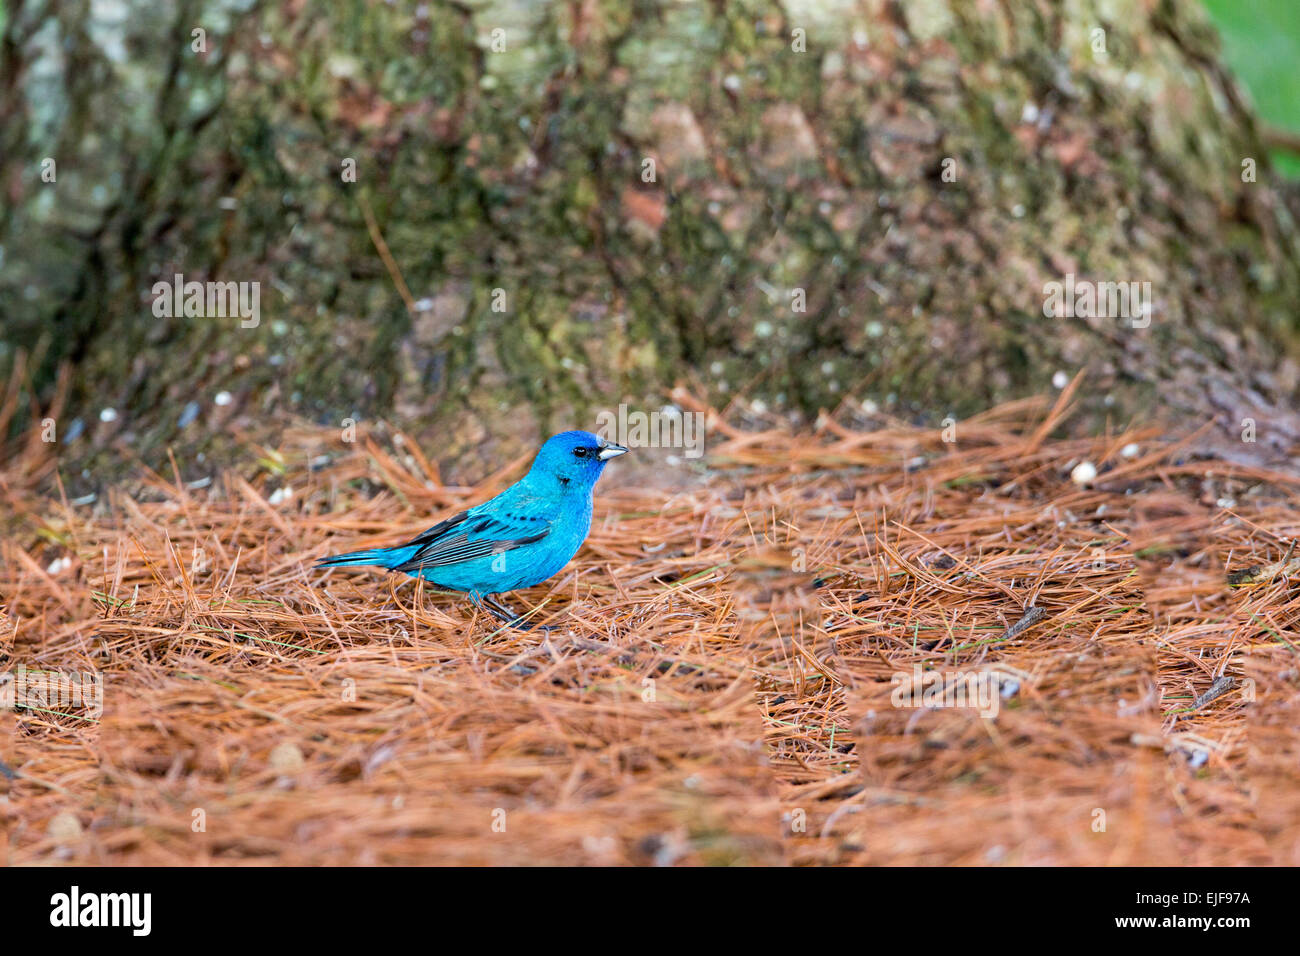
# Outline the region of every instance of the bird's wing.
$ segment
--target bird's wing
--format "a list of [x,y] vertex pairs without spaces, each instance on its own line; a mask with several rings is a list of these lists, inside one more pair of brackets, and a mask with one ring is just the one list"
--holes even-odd
[[419,547],[405,562],[390,569],[397,572],[416,573],[422,570],[455,564],[476,558],[511,551],[521,546],[539,541],[551,531],[550,519],[525,513],[519,509],[504,509],[489,514],[473,511],[462,512],[432,527],[407,543]]

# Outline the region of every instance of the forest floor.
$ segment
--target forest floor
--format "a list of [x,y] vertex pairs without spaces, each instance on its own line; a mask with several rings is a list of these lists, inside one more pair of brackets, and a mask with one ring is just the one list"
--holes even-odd
[[1290,543],[1300,531],[1299,477],[1188,455],[1184,441],[1147,429],[1081,439],[1053,438],[1068,414],[1068,393],[1057,403],[1022,401],[957,424],[955,437],[894,422],[860,433],[827,421],[804,436],[710,420],[709,470],[666,490],[612,469],[599,489],[589,544],[555,580],[507,598],[551,631],[510,631],[463,602],[378,573],[311,570],[313,559],[333,551],[396,541],[504,488],[527,464],[517,460],[475,487],[448,486],[409,439],[363,435],[354,445],[306,428],[287,430],[256,468],[228,469],[203,488],[151,474],[83,502],[35,492],[53,481],[58,462],[35,440],[0,468],[5,533],[0,544],[0,689],[14,705],[0,708],[0,862],[114,864],[1300,864],[1300,604]]

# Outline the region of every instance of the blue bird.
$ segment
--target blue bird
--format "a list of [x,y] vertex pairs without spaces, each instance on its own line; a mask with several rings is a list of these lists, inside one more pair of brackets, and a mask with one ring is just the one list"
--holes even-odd
[[510,625],[529,631],[519,616],[491,596],[540,583],[555,574],[569,562],[588,535],[593,511],[593,490],[607,462],[629,450],[588,432],[575,430],[559,433],[544,442],[528,473],[520,481],[492,499],[438,523],[403,545],[324,557],[315,567],[373,566],[421,578],[446,591],[463,592],[474,603]]

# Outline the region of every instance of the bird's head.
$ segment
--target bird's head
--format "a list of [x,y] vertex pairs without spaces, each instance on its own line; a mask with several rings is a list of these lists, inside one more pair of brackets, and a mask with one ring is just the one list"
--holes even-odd
[[550,438],[544,443],[532,465],[529,477],[552,480],[560,484],[562,488],[589,488],[595,484],[609,460],[626,453],[628,449],[585,431],[574,430],[560,433]]

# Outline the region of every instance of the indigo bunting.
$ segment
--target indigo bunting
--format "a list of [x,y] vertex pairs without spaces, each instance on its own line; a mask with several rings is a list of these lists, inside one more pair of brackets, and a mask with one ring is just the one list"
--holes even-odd
[[554,435],[543,444],[528,473],[517,483],[490,500],[438,523],[407,543],[393,547],[358,551],[323,558],[315,567],[374,566],[425,579],[445,591],[464,592],[472,602],[512,626],[527,630],[520,617],[491,596],[540,583],[558,572],[570,561],[589,533],[593,508],[593,489],[607,462],[629,450],[588,432],[574,430]]

